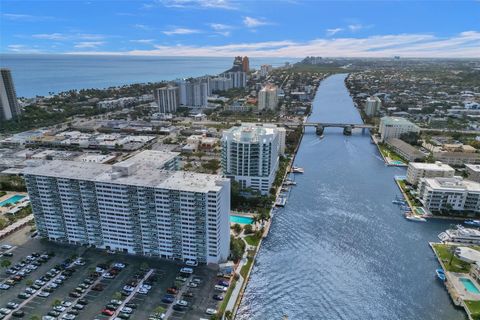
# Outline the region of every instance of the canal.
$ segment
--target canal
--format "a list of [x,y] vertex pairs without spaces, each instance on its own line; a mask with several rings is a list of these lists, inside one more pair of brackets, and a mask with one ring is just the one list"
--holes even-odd
[[[433,319],[462,320],[466,318],[462,311],[454,308],[444,287],[435,277],[435,269],[439,266],[427,242],[437,240],[437,234],[449,226],[447,221],[410,222],[403,217],[399,208],[391,203],[398,191],[393,179],[394,175],[405,175],[405,169],[385,166],[368,134],[355,129],[352,136],[343,136],[342,129],[326,128],[323,140],[316,135],[313,128],[306,131],[294,165],[305,168],[305,174],[296,176],[297,186],[293,187],[286,207],[277,211],[269,234],[262,245],[241,305],[237,319],[281,319],[285,313],[290,319]],[[344,84],[345,74],[331,76],[323,81],[317,92],[310,121],[343,122],[362,122],[360,117]]]

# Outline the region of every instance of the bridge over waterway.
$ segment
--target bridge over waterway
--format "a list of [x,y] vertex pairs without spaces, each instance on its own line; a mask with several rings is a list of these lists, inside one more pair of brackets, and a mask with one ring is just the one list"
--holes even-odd
[[351,135],[353,129],[359,128],[362,129],[371,129],[376,128],[372,125],[367,124],[359,123],[361,124],[351,123],[338,123],[318,122],[304,122],[306,123],[285,124],[287,123],[283,124],[288,127],[291,126],[298,126],[300,125],[304,127],[314,127],[316,128],[316,132],[318,135],[322,135],[324,131],[324,129],[328,127],[332,127],[343,128],[343,133],[346,135]]

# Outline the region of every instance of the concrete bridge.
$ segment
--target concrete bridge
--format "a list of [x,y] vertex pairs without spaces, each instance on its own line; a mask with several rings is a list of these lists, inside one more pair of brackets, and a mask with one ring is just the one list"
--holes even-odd
[[351,135],[353,129],[360,128],[365,130],[366,129],[371,129],[375,127],[372,125],[365,124],[339,123],[309,122],[305,122],[307,123],[300,123],[302,124],[297,123],[292,125],[286,124],[284,124],[288,127],[289,126],[297,126],[301,125],[304,127],[314,127],[316,128],[316,132],[318,135],[322,135],[326,127],[332,127],[343,128],[343,133],[346,135]]

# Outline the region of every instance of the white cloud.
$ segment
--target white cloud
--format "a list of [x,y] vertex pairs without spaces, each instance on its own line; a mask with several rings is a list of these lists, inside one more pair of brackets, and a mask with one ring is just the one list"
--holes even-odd
[[269,22],[264,19],[259,18],[255,18],[247,16],[243,18],[243,21],[244,25],[249,28],[254,28],[270,24]]
[[330,29],[327,29],[326,32],[327,36],[332,36],[342,31],[344,29],[342,28],[334,28]]
[[75,43],[74,48],[84,49],[89,48],[96,48],[104,44],[104,42],[100,41],[88,41],[84,42],[79,42]]
[[54,19],[54,17],[48,16],[40,16],[25,14],[4,13],[3,13],[2,12],[2,17],[9,20],[14,21],[33,22],[39,21],[50,20]]
[[105,35],[97,34],[89,34],[77,33],[73,34],[55,33],[51,33],[49,34],[34,34],[33,33],[32,38],[39,39],[56,41],[77,40],[101,40],[105,38]]
[[122,52],[95,52],[95,54],[151,55],[158,56],[230,56],[245,55],[255,57],[298,57],[313,56],[336,57],[392,57],[396,55],[404,57],[431,57],[480,58],[480,32],[474,31],[467,31],[448,38],[441,38],[428,34],[405,34],[372,36],[363,38],[316,39],[304,42],[296,42],[287,40],[250,43],[231,44],[216,46],[196,46],[188,45],[166,46],[157,46],[152,50],[137,50]]
[[152,29],[152,28],[146,25],[140,24],[136,24],[132,26],[136,29],[147,31],[153,30]]
[[346,27],[352,32],[356,32],[363,29],[368,29],[372,27],[372,25],[364,25],[358,23],[354,24],[351,24]]
[[8,51],[18,53],[41,53],[41,50],[40,50],[36,48],[32,48],[25,45],[19,44],[12,44],[7,46]]
[[209,25],[212,29],[217,31],[226,30],[232,29],[232,26],[218,23],[210,23]]
[[162,5],[166,7],[177,8],[187,8],[206,9],[210,8],[215,9],[221,9],[234,10],[238,9],[236,5],[231,1],[227,0],[157,0],[150,3],[144,4],[144,8],[148,9],[154,7],[158,5]]
[[196,29],[182,28],[174,28],[174,29],[163,31],[164,34],[169,36],[172,35],[182,35],[200,33],[201,31]]
[[134,43],[145,44],[150,44],[155,40],[153,39],[138,39],[134,40],[130,40],[130,42]]

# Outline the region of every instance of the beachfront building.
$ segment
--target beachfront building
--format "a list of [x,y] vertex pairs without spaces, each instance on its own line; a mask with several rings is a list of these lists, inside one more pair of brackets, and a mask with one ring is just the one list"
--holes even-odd
[[421,177],[422,178],[432,178],[439,177],[450,178],[454,176],[455,170],[450,166],[437,161],[438,162],[432,163],[410,162],[408,166],[406,178],[407,182],[413,185],[417,185]]
[[461,177],[444,178],[440,178],[421,178],[418,185],[418,197],[420,201],[426,208],[432,212],[440,212],[443,210],[463,211],[480,213],[480,183],[462,179]]
[[246,87],[247,77],[247,73],[242,71],[230,71],[222,74],[221,77],[228,78],[226,79],[231,79],[233,88],[242,88]]
[[258,109],[259,111],[268,110],[274,110],[277,108],[278,104],[278,90],[277,86],[270,84],[268,84],[265,86],[259,91],[258,96]]
[[175,86],[168,86],[159,88],[154,91],[154,95],[155,101],[159,109],[158,112],[161,114],[171,114],[175,113],[180,103],[180,99],[179,88]]
[[38,231],[41,236],[50,240],[81,245],[89,245],[99,248],[175,260],[193,259],[205,263],[218,263],[226,260],[229,253],[229,240],[230,181],[220,176],[178,171],[177,153],[147,150],[140,153],[131,158],[113,165],[96,163],[54,160],[38,166],[24,168],[24,175]]
[[209,84],[211,92],[224,91],[225,91],[229,90],[233,88],[233,80],[228,78],[222,77],[217,77],[209,79]]
[[0,71],[0,121],[5,120],[9,120],[16,117],[20,114],[20,110],[13,81],[10,70],[9,69],[1,68]]
[[380,123],[379,129],[380,137],[381,142],[385,142],[387,139],[394,138],[399,138],[402,134],[411,132],[418,133],[420,132],[420,128],[418,126],[404,118],[398,117],[382,117]]
[[209,86],[208,79],[197,79],[185,81],[184,79],[177,82],[179,87],[180,104],[186,107],[203,108],[208,106]]
[[468,164],[465,165],[465,166],[468,179],[476,182],[480,182],[480,165]]
[[243,189],[248,188],[258,191],[263,194],[268,194],[275,178],[275,174],[278,168],[280,149],[280,134],[276,128],[251,125],[246,125],[233,127],[223,132],[222,141],[222,167],[223,173],[226,177],[231,178],[238,182]]
[[365,108],[364,110],[366,115],[370,117],[377,115],[380,110],[381,106],[381,100],[376,96],[371,96],[366,99]]

